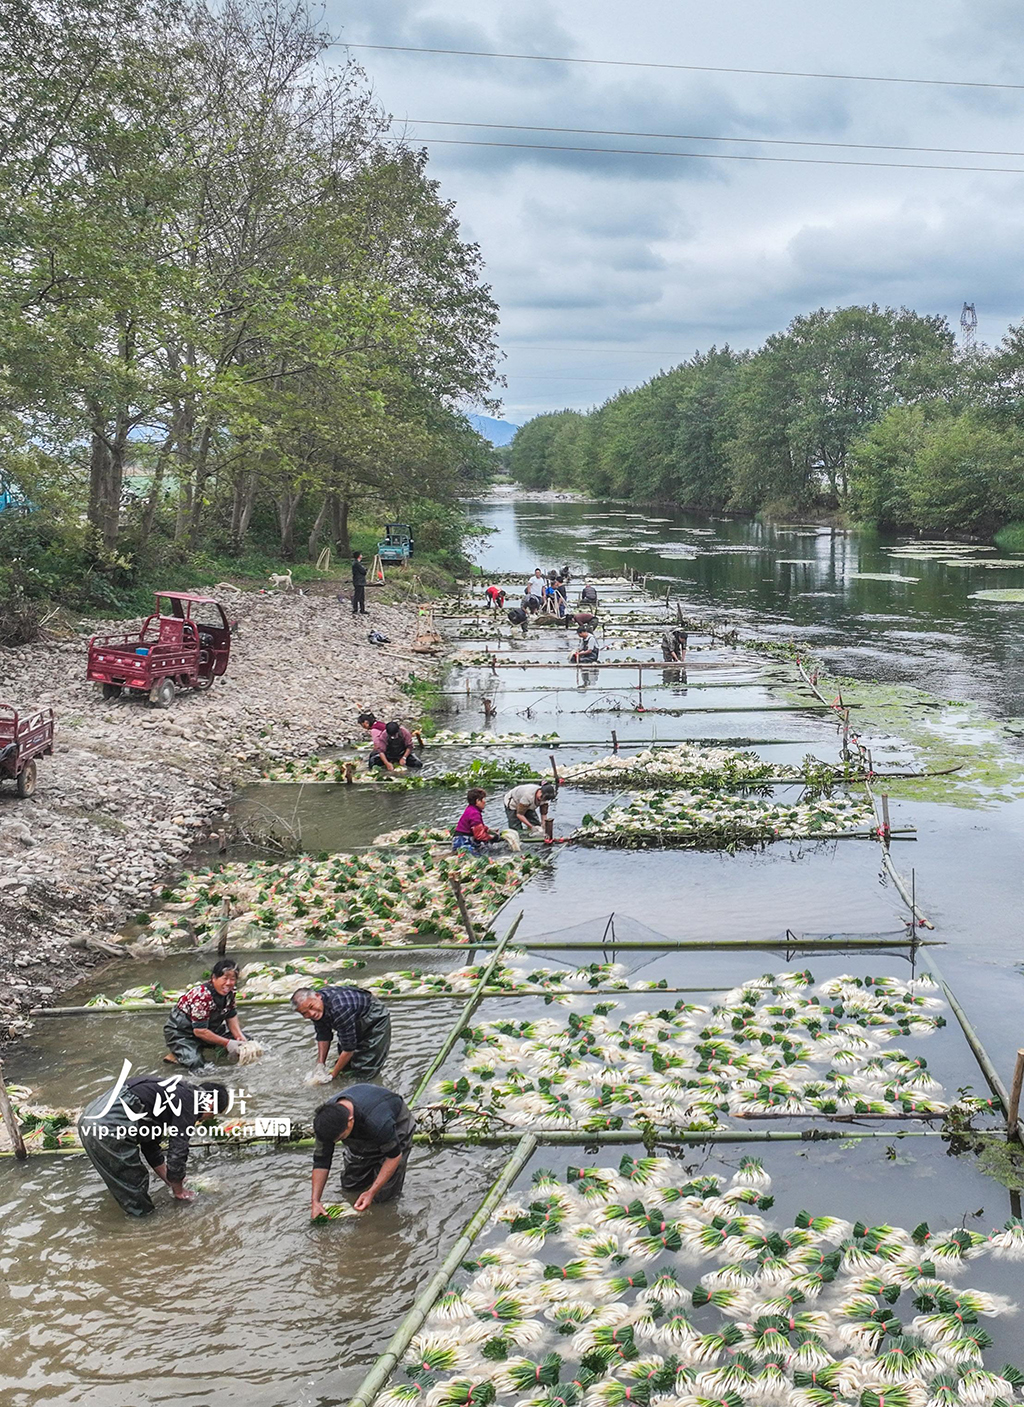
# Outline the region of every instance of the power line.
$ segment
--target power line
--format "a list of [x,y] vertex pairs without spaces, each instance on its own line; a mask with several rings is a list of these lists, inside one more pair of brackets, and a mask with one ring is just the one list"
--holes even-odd
[[904,145],[822,141],[806,139],[782,139],[654,132],[613,129],[593,129],[501,123],[405,118],[406,122],[446,127],[468,127],[481,129],[581,135],[592,135],[674,140],[808,147],[820,147],[832,149],[896,152],[921,152],[935,154],[1018,157],[1024,157],[1024,151],[1010,150],[966,149]]
[[1002,83],[875,75],[761,69],[639,61],[602,59],[490,51],[476,51],[418,46],[350,43],[346,44],[339,41],[334,47],[394,52],[533,61],[537,62],[742,75],[831,80],[994,90],[1024,91],[1024,84]]
[[441,144],[529,151],[551,151],[575,153],[640,155],[683,160],[735,161],[780,164],[809,164],[834,167],[993,173],[1000,174],[1024,174],[1024,168],[1008,168],[927,163],[883,162],[802,157],[769,156],[729,153],[713,153],[686,151],[665,151],[650,149],[626,149],[597,146],[578,146],[532,143],[514,143],[431,137],[419,139],[433,145]]

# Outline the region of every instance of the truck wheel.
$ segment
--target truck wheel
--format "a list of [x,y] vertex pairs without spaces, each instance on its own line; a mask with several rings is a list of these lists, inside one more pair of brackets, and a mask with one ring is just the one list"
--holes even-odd
[[150,700],[157,708],[168,708],[175,698],[175,687],[173,681],[169,678],[165,678],[150,691]]
[[18,775],[16,781],[16,788],[18,796],[23,799],[32,796],[35,791],[37,778],[37,765],[34,760],[30,760]]
[[200,675],[195,679],[194,688],[197,691],[204,691],[211,688],[214,681],[212,675],[208,676]]
[[111,683],[103,683],[101,687],[102,697],[105,699],[114,699],[120,697],[122,692],[122,686]]

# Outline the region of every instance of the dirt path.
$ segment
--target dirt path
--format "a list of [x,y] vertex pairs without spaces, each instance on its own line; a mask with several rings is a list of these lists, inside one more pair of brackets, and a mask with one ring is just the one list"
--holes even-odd
[[[98,687],[85,681],[86,638],[0,650],[0,699],[24,708],[49,704],[58,716],[55,755],[40,761],[36,796],[21,802],[9,782],[0,789],[0,1043],[26,1030],[25,1010],[50,1000],[100,959],[80,946],[85,935],[116,929],[130,914],[151,908],[154,896],[225,804],[233,783],[257,774],[261,761],[302,757],[354,735],[360,707],[402,717],[410,705],[398,686],[424,662],[408,652],[416,615],[410,607],[370,604],[369,615],[357,618],[333,596],[247,594],[225,600],[226,609],[239,623],[228,674],[206,694],[181,693],[167,711],[134,701],[103,702]],[[385,647],[369,645],[366,632],[373,626],[395,642]],[[130,630],[132,622],[119,622],[111,630]]]

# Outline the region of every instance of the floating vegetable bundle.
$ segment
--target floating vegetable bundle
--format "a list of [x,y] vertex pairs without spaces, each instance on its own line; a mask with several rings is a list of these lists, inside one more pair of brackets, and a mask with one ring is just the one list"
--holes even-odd
[[491,1230],[506,1233],[463,1263],[464,1276],[440,1296],[378,1404],[393,1407],[421,1400],[429,1407],[465,1407],[498,1401],[525,1407],[748,1407],[778,1403],[806,1407],[1009,1407],[1024,1383],[1021,1369],[985,1357],[994,1340],[982,1325],[1016,1308],[1000,1296],[954,1284],[966,1267],[987,1254],[1024,1259],[1024,1228],[1018,1218],[993,1234],[866,1225],[803,1211],[792,1226],[775,1227],[763,1214],[773,1206],[770,1179],[757,1159],[744,1158],[730,1182],[709,1175],[689,1180],[674,1160],[625,1156],[618,1168],[569,1168],[564,1182],[542,1169],[530,1189],[497,1210]]
[[264,774],[264,780],[272,782],[286,781],[307,783],[320,782],[406,788],[441,787],[457,788],[494,783],[512,784],[536,777],[536,769],[529,764],[507,758],[476,759],[462,767],[437,773],[409,772],[397,766],[393,772],[381,767],[366,767],[346,773],[357,765],[342,758],[322,759],[314,756],[300,761],[286,763]]
[[941,1000],[925,994],[935,985],[924,977],[903,984],[895,979],[841,977],[815,987],[807,971],[767,976],[728,993],[713,1009],[678,1001],[672,1009],[633,1013],[618,1022],[610,1017],[617,1003],[598,1004],[590,1014],[537,1020],[488,1022],[464,1032],[464,1059],[458,1078],[440,1081],[434,1091],[453,1118],[539,1128],[580,1128],[596,1131],[648,1124],[665,1128],[714,1129],[726,1119],[807,1116],[931,1117],[947,1110],[942,1088],[927,1070],[927,1062],[892,1045],[945,1026]]
[[326,859],[303,858],[282,864],[261,861],[227,865],[217,872],[198,872],[173,891],[164,891],[165,909],[156,915],[146,932],[185,947],[216,931],[225,901],[230,907],[229,943],[232,948],[320,944],[385,946],[425,939],[447,942],[467,942],[451,880],[458,878],[474,924],[482,937],[488,930],[488,921],[542,861],[528,856],[504,862],[461,854],[438,858],[406,852],[394,855],[338,853]]
[[649,749],[630,755],[616,753],[594,761],[580,763],[559,770],[562,781],[580,785],[596,786],[659,785],[698,786],[706,788],[737,786],[771,777],[801,778],[801,769],[766,761],[753,752],[720,747],[706,747],[686,743],[671,748]]
[[[525,954],[510,951],[505,953],[508,965],[500,965],[490,973],[486,994],[539,994],[556,1001],[572,1001],[577,993],[598,991],[651,991],[667,986],[666,979],[628,982],[619,963],[593,963],[577,969],[555,969],[529,966]],[[349,982],[347,971],[366,967],[365,962],[349,958],[335,958],[320,954],[297,957],[285,964],[251,963],[242,967],[237,995],[240,1002],[251,1003],[281,999],[304,985],[317,990],[326,985]],[[383,997],[393,994],[425,996],[471,993],[486,971],[486,964],[476,964],[445,972],[432,972],[419,968],[391,971],[358,980],[358,985]],[[96,995],[87,1006],[143,1009],[175,1003],[182,992],[157,985],[130,988],[118,996]]]
[[576,842],[628,848],[682,845],[725,848],[788,839],[826,839],[863,827],[875,828],[874,810],[865,798],[818,796],[794,803],[693,789],[688,791],[660,792],[632,799],[627,805],[611,807],[598,819],[587,815],[573,838]]

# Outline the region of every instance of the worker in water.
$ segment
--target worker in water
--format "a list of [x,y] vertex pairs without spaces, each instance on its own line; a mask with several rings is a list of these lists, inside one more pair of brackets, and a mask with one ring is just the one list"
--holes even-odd
[[291,994],[292,1007],[314,1025],[318,1067],[326,1067],[332,1041],[337,1040],[338,1054],[332,1067],[328,1067],[330,1079],[345,1073],[366,1081],[377,1076],[385,1063],[391,1045],[391,1021],[389,1011],[375,995],[359,987],[326,985],[318,990],[302,987]]
[[512,830],[543,830],[543,820],[547,817],[549,805],[557,796],[555,785],[550,782],[541,783],[530,782],[511,788],[503,797],[508,827]]
[[177,1075],[162,1078],[155,1074],[135,1076],[102,1093],[85,1108],[77,1123],[82,1148],[125,1214],[141,1218],[156,1210],[149,1191],[150,1171],[166,1184],[177,1201],[190,1203],[197,1194],[184,1186],[189,1149],[190,1129],[229,1110],[232,1096],[225,1086],[208,1081],[193,1086]]
[[687,630],[678,627],[664,631],[661,642],[663,657],[664,661],[672,661],[681,662],[685,660],[688,638]]
[[412,751],[414,742],[411,732],[397,721],[385,722],[378,720],[372,712],[365,711],[358,716],[359,726],[370,736],[371,748],[367,761],[369,767],[382,766],[386,771],[393,772],[399,767],[404,766],[411,771],[422,768],[422,762]]
[[473,787],[468,790],[466,796],[466,805],[456,825],[452,840],[452,851],[467,850],[476,855],[482,854],[484,845],[498,842],[501,838],[490,831],[484,820],[483,809],[486,803],[487,795],[485,789]]
[[524,594],[536,597],[539,604],[543,595],[545,584],[545,579],[539,566],[530,578],[528,578],[525,588]]
[[528,612],[521,606],[517,606],[507,610],[507,618],[511,625],[521,627],[523,635],[526,635],[528,630]]
[[240,1045],[246,1038],[241,1030],[236,1011],[235,994],[238,978],[238,966],[232,958],[222,958],[215,963],[209,978],[188,988],[179,998],[164,1027],[164,1036],[169,1052],[164,1058],[166,1063],[180,1065],[190,1071],[198,1070],[219,1048],[229,1055],[238,1055]]
[[392,1200],[400,1194],[404,1183],[415,1124],[413,1116],[401,1096],[380,1086],[356,1083],[315,1111],[313,1125],[316,1142],[313,1159],[311,1209],[312,1219],[324,1215],[323,1196],[331,1169],[336,1143],[343,1142],[342,1191],[358,1193],[354,1204],[355,1211],[363,1212],[375,1201],[384,1202]]
[[593,633],[600,627],[600,623],[596,615],[592,611],[578,609],[566,615],[565,622],[567,626],[586,627]]
[[599,657],[599,647],[597,639],[587,627],[581,627],[578,631],[578,647],[570,656],[570,662],[579,664],[584,663],[596,663]]
[[486,588],[484,595],[488,609],[494,608],[499,609],[503,607],[506,599],[506,593],[496,585],[492,584]]
[[367,569],[362,560],[362,553],[357,551],[353,553],[352,566],[352,581],[353,585],[352,606],[353,615],[360,613],[366,614],[365,597],[365,586],[367,574]]
[[521,607],[531,615],[540,612],[542,605],[542,595],[526,592],[521,599]]
[[596,607],[598,600],[598,595],[595,587],[588,581],[586,581],[580,592],[580,603],[589,606]]

